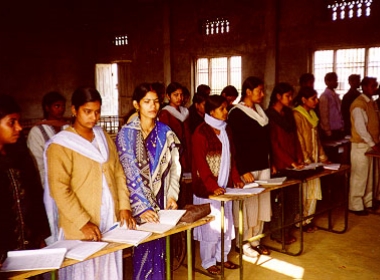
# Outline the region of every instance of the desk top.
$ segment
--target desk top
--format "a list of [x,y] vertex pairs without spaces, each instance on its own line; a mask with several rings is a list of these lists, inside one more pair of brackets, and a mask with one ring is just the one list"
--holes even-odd
[[[224,195],[215,196],[217,195],[210,195],[209,198],[215,200],[220,201],[224,201],[243,200],[250,197],[254,196],[259,194],[244,194],[240,195],[224,194]],[[265,190],[261,193],[269,192],[278,189],[302,183],[302,180],[292,179],[287,179],[283,184],[279,185],[267,185],[263,186],[261,185],[258,187],[265,188]],[[329,170],[325,169],[322,171],[314,175],[307,178],[306,180],[310,180],[342,172],[346,172],[350,170],[350,165],[341,165],[339,169],[340,170]]]
[[[208,216],[192,223],[180,223],[172,229],[162,234],[153,233],[149,238],[145,239],[142,243],[152,241],[160,238],[169,236],[190,229],[206,224],[214,220],[214,216]],[[51,268],[47,270],[34,270],[30,271],[10,272],[0,272],[0,278],[5,275],[9,279],[24,279],[41,274],[48,272],[53,271]],[[120,243],[110,243],[101,250],[95,253],[84,261],[94,258],[110,253],[120,250],[126,249],[134,246],[130,244]],[[66,258],[62,263],[61,268],[65,267],[81,262],[81,261]]]

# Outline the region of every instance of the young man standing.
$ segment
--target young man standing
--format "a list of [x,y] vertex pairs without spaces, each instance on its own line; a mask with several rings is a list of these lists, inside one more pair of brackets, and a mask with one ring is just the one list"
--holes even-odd
[[373,173],[378,171],[373,170],[372,159],[364,154],[369,150],[380,152],[380,144],[379,138],[380,134],[379,127],[379,118],[377,106],[371,97],[376,93],[378,84],[375,78],[365,77],[361,83],[363,94],[356,98],[350,107],[352,128],[351,129],[352,141],[351,154],[351,172],[349,198],[349,210],[357,215],[363,216],[368,214],[366,209],[373,206],[372,196],[373,186]]

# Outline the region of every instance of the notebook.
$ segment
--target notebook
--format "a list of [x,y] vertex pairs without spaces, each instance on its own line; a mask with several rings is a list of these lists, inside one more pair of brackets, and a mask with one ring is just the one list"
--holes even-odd
[[67,249],[63,248],[57,248],[53,249],[48,249],[28,250],[10,251],[7,253],[7,257],[3,264],[2,263],[1,271],[19,271],[34,270],[55,269],[59,269],[64,259]]
[[277,178],[272,178],[265,180],[256,180],[254,181],[260,185],[280,185],[284,183],[286,181],[287,177],[279,177]]
[[152,233],[138,230],[133,230],[127,229],[126,225],[124,224],[121,228],[118,224],[115,228],[113,226],[111,230],[110,230],[102,234],[102,240],[104,241],[120,243],[125,243],[135,245],[135,246],[139,244],[150,236],[152,235]]
[[185,214],[186,210],[160,210],[158,213],[160,223],[152,223],[148,222],[137,226],[138,230],[151,232],[158,233],[163,233],[175,227],[182,216]]
[[65,257],[71,259],[82,261],[84,260],[93,254],[99,251],[107,245],[109,243],[103,242],[95,242],[75,240],[60,240],[44,248],[44,249],[61,248],[66,248],[67,250]]

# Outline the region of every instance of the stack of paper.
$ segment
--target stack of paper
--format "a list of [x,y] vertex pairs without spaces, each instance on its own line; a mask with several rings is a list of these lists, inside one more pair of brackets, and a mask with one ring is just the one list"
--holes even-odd
[[252,188],[241,188],[243,189],[235,188],[226,188],[226,193],[224,194],[233,195],[237,195],[235,196],[241,195],[258,194],[264,191],[265,189],[266,188],[254,187]]
[[186,210],[160,210],[158,213],[160,223],[152,223],[148,222],[138,226],[137,229],[139,230],[157,233],[163,233],[175,227],[178,222],[183,215],[185,214]]
[[7,258],[2,265],[1,270],[4,271],[19,271],[34,270],[55,269],[59,269],[64,259],[67,250],[64,248],[58,248],[54,249],[45,249],[31,250],[9,251],[7,254]]
[[60,240],[46,247],[46,249],[59,248],[64,248],[68,251],[67,252],[65,257],[68,258],[77,260],[82,261],[90,256],[95,253],[99,251],[107,245],[109,243],[103,242],[95,242],[75,240]]
[[277,178],[273,178],[265,180],[256,180],[255,182],[259,184],[260,185],[280,185],[284,183],[286,181],[287,177],[279,177]]
[[336,163],[333,163],[329,164],[325,164],[323,165],[324,169],[331,170],[339,170],[339,169],[341,165],[342,164]]

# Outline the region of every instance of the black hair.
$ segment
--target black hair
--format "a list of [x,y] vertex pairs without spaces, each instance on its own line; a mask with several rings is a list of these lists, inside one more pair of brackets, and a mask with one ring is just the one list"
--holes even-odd
[[294,88],[288,83],[280,82],[282,83],[279,83],[274,87],[270,97],[269,107],[274,105],[277,101],[277,94],[280,94],[281,96],[286,93],[291,91],[292,93],[294,92]]
[[237,89],[233,86],[231,85],[226,86],[221,92],[221,96],[224,92],[225,97],[231,96],[238,97],[238,93]]
[[173,82],[169,84],[166,90],[166,92],[169,96],[178,89],[179,89],[183,90],[183,86],[179,83],[177,82]]
[[95,88],[89,87],[80,87],[76,89],[72,95],[71,102],[75,109],[78,110],[80,109],[78,108],[88,102],[92,102],[99,101],[101,105],[102,103],[102,99],[100,94]]
[[43,113],[45,120],[48,116],[48,113],[46,109],[46,107],[49,107],[54,103],[58,101],[61,101],[66,102],[66,99],[61,93],[54,91],[46,93],[43,97],[42,101],[42,105]]
[[21,112],[21,108],[11,96],[3,94],[1,94],[0,97],[0,119],[1,119],[10,114],[16,113],[20,113]]
[[312,87],[304,86],[305,87],[301,87],[297,95],[294,100],[294,106],[302,105],[302,100],[303,96],[306,100],[307,99],[317,94],[317,93]]
[[360,82],[360,75],[358,74],[352,74],[348,77],[348,81],[350,82],[355,81],[355,79],[359,80]]
[[[138,103],[145,97],[148,92],[158,92],[153,88],[153,84],[149,83],[140,83],[135,89],[133,93],[132,100],[137,102]],[[159,96],[158,97],[159,99]]]
[[160,103],[161,105],[164,101],[165,97],[165,92],[166,88],[164,83],[160,82],[155,82],[151,84],[151,88],[156,92],[159,98]]
[[334,72],[330,72],[326,73],[326,74],[324,78],[325,83],[326,82],[331,81],[338,78],[337,74]]
[[364,77],[361,82],[361,87],[366,86],[368,86],[372,81],[377,82],[377,78],[373,77]]
[[196,94],[197,93],[203,93],[209,95],[210,95],[211,88],[207,85],[205,84],[201,84],[197,86]]
[[192,101],[195,105],[195,103],[198,104],[202,103],[204,101],[210,96],[205,93],[201,92],[200,93],[196,93],[193,97]]
[[264,85],[264,84],[263,80],[259,78],[254,76],[251,76],[247,78],[246,79],[243,83],[242,88],[241,100],[239,101],[243,101],[246,96],[246,92],[248,88],[249,89],[252,90],[256,88],[260,85]]
[[299,81],[300,86],[305,86],[309,81],[313,81],[314,83],[315,79],[315,78],[313,74],[311,73],[305,73],[300,76]]
[[227,102],[227,101],[224,96],[218,95],[211,95],[206,99],[205,108],[205,113],[210,114],[210,112],[218,108],[225,102]]

